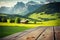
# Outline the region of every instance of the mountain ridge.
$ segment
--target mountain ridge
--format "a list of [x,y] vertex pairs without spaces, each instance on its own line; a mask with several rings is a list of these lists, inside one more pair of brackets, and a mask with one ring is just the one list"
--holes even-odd
[[[25,16],[29,17],[28,16],[34,13],[37,13],[44,12],[48,14],[53,14],[57,12],[58,13],[60,13],[60,7],[59,9],[60,5],[59,7],[60,3],[60,2],[56,2],[52,3],[46,4],[40,7],[36,10],[33,12],[29,14],[25,15]],[[52,13],[47,13],[50,12]],[[47,9],[47,10],[46,11],[46,9]],[[53,9],[55,10],[52,10]],[[48,10],[49,10],[49,11],[48,12]]]

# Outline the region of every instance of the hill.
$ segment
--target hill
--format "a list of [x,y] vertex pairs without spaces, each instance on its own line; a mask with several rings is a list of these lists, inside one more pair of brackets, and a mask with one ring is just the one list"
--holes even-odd
[[32,13],[26,15],[26,17],[31,18],[37,20],[44,21],[55,20],[60,18],[59,14],[60,16],[60,7],[59,9],[60,5],[59,7],[60,3],[59,2],[56,2],[52,3],[46,4],[42,6],[36,10]]

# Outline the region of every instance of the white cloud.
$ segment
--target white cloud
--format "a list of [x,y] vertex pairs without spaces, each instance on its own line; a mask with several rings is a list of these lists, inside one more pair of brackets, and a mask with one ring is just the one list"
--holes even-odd
[[0,7],[3,6],[9,7],[13,7],[17,2],[0,2]]
[[12,0],[5,0],[7,1],[3,0],[4,1],[0,0],[0,7],[3,6],[9,7],[13,7],[17,2],[22,2],[27,3],[29,1],[27,0],[14,0],[16,1]]

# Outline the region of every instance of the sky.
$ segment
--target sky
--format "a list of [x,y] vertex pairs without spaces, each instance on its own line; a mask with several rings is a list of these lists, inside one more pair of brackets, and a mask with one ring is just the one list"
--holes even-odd
[[[43,2],[47,0],[0,0],[0,7],[4,6],[8,7],[12,7],[18,2],[22,2],[27,3],[29,1],[37,1],[38,2],[43,1]],[[60,0],[54,0],[59,2],[60,2]]]

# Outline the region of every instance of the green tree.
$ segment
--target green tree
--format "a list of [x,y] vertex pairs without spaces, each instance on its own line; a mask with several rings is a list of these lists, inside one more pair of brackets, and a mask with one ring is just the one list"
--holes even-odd
[[18,17],[16,17],[15,22],[16,23],[20,23],[21,19]]
[[16,21],[14,19],[10,19],[10,23],[14,23]]
[[3,17],[2,20],[2,22],[7,22],[7,18],[5,17]]

